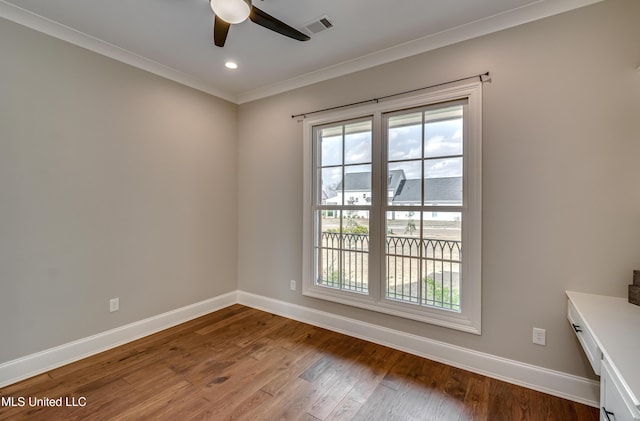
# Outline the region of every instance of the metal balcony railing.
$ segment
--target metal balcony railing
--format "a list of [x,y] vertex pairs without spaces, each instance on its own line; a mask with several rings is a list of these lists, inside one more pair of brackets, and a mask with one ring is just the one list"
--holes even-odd
[[[385,297],[392,300],[452,310],[460,312],[460,276],[462,252],[461,241],[387,235],[385,242]],[[322,232],[321,240],[318,250],[318,285],[355,292],[368,293],[369,243],[369,234],[343,234],[331,232]]]
[[321,245],[318,260],[318,269],[320,273],[318,284],[329,287],[364,293],[368,292],[368,269],[369,235],[363,234],[343,234],[331,232],[322,232]]

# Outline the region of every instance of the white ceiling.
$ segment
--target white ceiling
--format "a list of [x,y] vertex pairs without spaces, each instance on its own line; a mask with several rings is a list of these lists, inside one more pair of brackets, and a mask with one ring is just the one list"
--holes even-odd
[[[333,22],[334,28],[316,35],[306,42],[292,40],[248,21],[232,26],[224,49],[214,46],[212,39],[213,14],[207,0],[0,0],[0,16],[59,38],[237,103],[242,103],[426,51],[587,5],[602,0],[395,0],[254,0],[254,5],[296,28],[324,15]],[[240,67],[234,71],[227,70],[223,64],[228,60],[235,60]]]

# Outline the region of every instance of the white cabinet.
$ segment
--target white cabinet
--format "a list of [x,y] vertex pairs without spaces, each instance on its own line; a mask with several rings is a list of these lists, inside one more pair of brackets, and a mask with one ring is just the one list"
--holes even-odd
[[568,291],[568,319],[596,374],[600,375],[600,412],[602,421],[640,421],[640,352],[640,307],[628,303],[626,299],[573,292]]
[[637,408],[628,401],[627,396],[620,383],[618,378],[613,374],[608,362],[603,359],[601,374],[601,390],[600,403],[601,419],[604,421],[631,421],[640,419],[640,415]]
[[592,335],[591,331],[587,328],[585,323],[572,302],[569,300],[568,307],[568,318],[577,337],[584,350],[587,357],[594,371],[598,375],[600,375],[602,355],[601,351]]

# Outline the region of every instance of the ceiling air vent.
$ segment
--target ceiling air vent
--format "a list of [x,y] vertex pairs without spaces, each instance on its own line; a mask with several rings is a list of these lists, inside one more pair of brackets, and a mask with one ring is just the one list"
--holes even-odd
[[306,31],[311,35],[314,35],[324,31],[332,28],[333,24],[330,20],[328,16],[325,15],[306,23],[302,29]]

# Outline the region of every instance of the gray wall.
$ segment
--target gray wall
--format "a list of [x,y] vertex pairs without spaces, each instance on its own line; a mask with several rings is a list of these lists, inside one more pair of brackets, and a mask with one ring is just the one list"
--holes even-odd
[[[237,194],[237,106],[137,69],[0,19],[0,363],[235,290],[237,286],[236,254]],[[121,311],[109,314],[108,299],[119,296]]]
[[[239,123],[238,281],[240,290],[342,315],[515,360],[583,376],[594,376],[566,322],[566,289],[624,297],[634,269],[640,269],[640,73],[635,70],[640,63],[640,2],[633,0],[611,0],[515,28],[240,106]],[[300,279],[302,253],[302,124],[290,118],[292,114],[380,96],[490,70],[493,80],[483,87],[483,336],[478,336],[304,297],[289,290],[289,279]],[[532,326],[547,328],[547,347],[531,344]]]
[[[640,74],[634,70],[640,62],[640,1],[609,0],[586,8],[251,103],[239,107],[0,19],[0,321],[0,363],[231,291],[238,289],[313,308],[324,310],[503,357],[584,376],[593,376],[566,322],[564,289],[624,296],[633,270],[640,268],[640,165]],[[435,83],[489,70],[494,80],[484,86],[483,333],[482,337],[308,298],[289,290],[289,279],[301,279],[302,219],[302,126],[290,114],[360,100]],[[547,347],[531,344],[531,327],[547,328]],[[121,311],[108,314],[108,298],[121,299]]]

